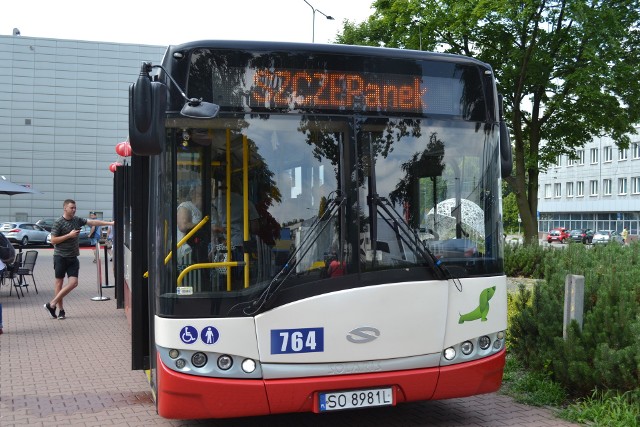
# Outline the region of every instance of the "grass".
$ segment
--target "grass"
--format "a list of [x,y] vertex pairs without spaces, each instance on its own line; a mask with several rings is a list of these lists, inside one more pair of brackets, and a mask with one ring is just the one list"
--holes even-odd
[[506,364],[501,392],[514,398],[517,402],[533,406],[545,406],[560,407],[568,402],[568,395],[558,384],[547,378],[543,374],[527,371],[522,366],[513,356],[508,356]]
[[600,427],[636,427],[640,426],[640,389],[633,392],[628,392],[621,394],[617,392],[610,391],[604,392],[595,391],[591,397],[578,400],[568,406],[559,413],[559,416],[567,420]]

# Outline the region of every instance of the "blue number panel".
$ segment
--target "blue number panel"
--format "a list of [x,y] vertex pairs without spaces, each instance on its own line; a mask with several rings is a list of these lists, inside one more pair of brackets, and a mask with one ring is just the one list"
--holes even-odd
[[271,330],[271,354],[292,354],[299,353],[320,352],[324,351],[324,328],[302,328],[300,329],[285,329]]

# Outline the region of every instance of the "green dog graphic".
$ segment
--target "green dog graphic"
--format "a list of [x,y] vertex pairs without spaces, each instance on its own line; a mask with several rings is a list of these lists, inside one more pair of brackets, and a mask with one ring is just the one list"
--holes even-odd
[[489,301],[493,296],[495,292],[496,287],[495,286],[484,289],[480,294],[479,301],[479,306],[475,309],[470,312],[465,314],[461,314],[459,320],[459,325],[467,321],[471,321],[479,319],[483,322],[487,320],[487,315],[490,308]]

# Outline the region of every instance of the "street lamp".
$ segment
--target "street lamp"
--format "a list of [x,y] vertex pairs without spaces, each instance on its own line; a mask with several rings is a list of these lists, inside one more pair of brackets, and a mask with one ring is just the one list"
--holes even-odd
[[317,12],[323,15],[328,20],[334,20],[333,16],[328,15],[313,7],[307,0],[303,0],[305,3],[311,7],[313,12],[312,19],[312,43],[315,43],[315,13]]
[[421,21],[419,20],[413,20],[412,23],[418,25],[419,35],[419,50],[422,51],[422,45],[421,26]]

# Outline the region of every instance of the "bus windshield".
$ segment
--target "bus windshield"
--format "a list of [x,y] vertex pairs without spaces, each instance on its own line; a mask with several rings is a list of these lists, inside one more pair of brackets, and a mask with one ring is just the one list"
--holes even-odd
[[167,224],[157,243],[166,254],[177,254],[158,268],[158,315],[203,317],[252,315],[256,304],[263,308],[342,289],[395,282],[478,276],[499,273],[502,268],[499,215],[498,127],[475,122],[432,118],[366,117],[358,115],[222,114],[218,118],[199,123],[195,129],[182,119],[171,119],[163,159],[155,164],[157,176],[174,175],[174,181],[163,187],[154,212]]

